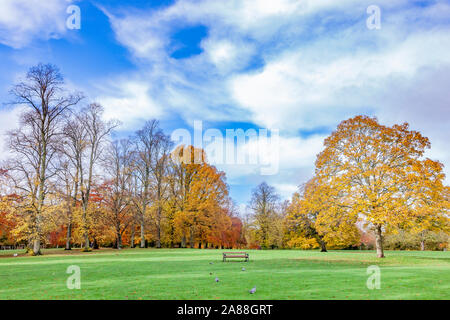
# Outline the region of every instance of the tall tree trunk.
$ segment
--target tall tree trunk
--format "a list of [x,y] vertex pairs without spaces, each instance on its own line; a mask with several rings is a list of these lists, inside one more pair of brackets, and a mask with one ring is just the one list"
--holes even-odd
[[420,243],[421,249],[421,251],[425,251],[425,241],[423,238]]
[[145,176],[143,196],[142,203],[142,210],[140,218],[140,235],[141,239],[140,244],[140,248],[145,248],[146,246],[145,231],[145,216],[147,205],[147,201],[148,201],[147,197],[149,190],[149,175],[150,173],[148,169],[146,169]]
[[170,248],[174,248],[174,244],[175,245],[173,240],[174,238],[174,232],[173,228],[171,228],[170,235]]
[[82,219],[83,217],[83,221],[84,227],[83,225],[84,231],[84,235],[83,233],[84,239],[84,243],[85,241],[84,247],[84,251],[90,251],[89,231],[88,228],[87,223],[88,225],[87,218],[87,204],[84,204],[82,210],[83,208],[83,214]]
[[[145,230],[145,220],[146,202],[147,201],[145,198],[143,204],[142,209],[142,213],[140,217],[140,248],[144,248],[146,247]],[[147,187],[145,187],[144,192],[145,194],[147,191]]]
[[186,237],[187,236],[183,235],[181,245],[182,248],[185,248],[186,246]]
[[[32,250],[33,248],[33,252],[32,254],[36,256],[36,255],[40,255],[42,254],[40,250],[41,245],[40,240],[40,220],[38,215],[36,218],[35,227],[35,231],[33,235],[33,245]],[[39,210],[38,208],[38,212],[41,212],[40,208]]]
[[96,238],[94,236],[93,240],[92,247],[94,249],[99,249],[99,246]]
[[86,227],[85,228],[86,230],[84,232],[84,251],[90,251],[90,245],[89,234]]
[[122,237],[120,232],[121,231],[117,232],[117,249],[121,249],[122,241]]
[[140,248],[145,248],[145,231],[144,227],[145,228],[144,223],[144,219],[143,215],[141,219],[140,236],[141,240],[140,243]]
[[326,244],[325,241],[321,240],[320,239],[321,251],[322,252],[327,252]]
[[133,248],[136,246],[134,244],[135,240],[135,227],[134,223],[133,223],[131,231],[130,242],[130,247]]
[[30,237],[27,242],[26,248],[26,252],[29,253],[33,250],[33,239]]
[[156,242],[156,246],[157,248],[161,248],[161,217],[162,213],[161,202],[161,182],[158,178],[157,195],[157,210],[156,229],[156,236],[157,234]]
[[33,242],[33,255],[41,255],[40,246],[40,239],[34,239]]
[[190,248],[194,248],[194,237],[193,232],[194,231],[190,230],[190,240],[189,238],[190,244]]
[[384,258],[383,244],[383,240],[382,233],[381,225],[378,225],[376,228],[375,237],[376,235],[376,245],[377,257],[380,258]]
[[[71,240],[73,224],[73,213],[77,205],[77,199],[79,182],[79,166],[77,166],[75,177],[73,202],[71,204],[68,198],[68,208],[69,220],[67,228],[67,234],[66,245],[65,250],[71,250]],[[69,187],[66,193],[70,196],[71,196],[71,192]]]
[[156,246],[157,248],[161,248],[161,209],[159,203],[158,205],[157,221],[156,230]]
[[73,223],[69,222],[67,227],[67,231],[66,240],[65,250],[71,250],[71,238],[72,228],[72,224]]
[[33,255],[41,255],[40,246],[40,239],[41,233],[40,235],[41,222],[40,220],[44,206],[45,196],[45,191],[47,156],[47,142],[45,137],[46,135],[44,131],[45,125],[45,117],[42,123],[41,133],[42,145],[42,158],[40,159],[41,163],[40,163],[38,200],[37,212],[35,213],[37,214],[35,222],[36,222],[36,231],[34,240],[33,245]]

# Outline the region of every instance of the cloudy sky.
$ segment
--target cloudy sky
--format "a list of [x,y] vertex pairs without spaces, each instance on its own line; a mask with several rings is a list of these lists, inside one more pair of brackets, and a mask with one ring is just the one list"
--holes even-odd
[[[343,120],[358,114],[376,115],[382,123],[391,125],[405,121],[431,139],[432,147],[427,156],[445,163],[448,176],[450,163],[449,133],[450,97],[450,1],[374,0],[177,0],[79,0],[0,0],[0,102],[10,102],[10,86],[21,78],[29,67],[39,62],[50,62],[60,67],[69,88],[83,91],[87,97],[85,102],[96,101],[104,105],[107,118],[118,118],[123,124],[117,135],[127,135],[138,129],[146,119],[157,118],[168,134],[181,127],[192,131],[195,121],[202,121],[203,129],[219,129],[224,135],[227,129],[279,129],[279,170],[274,175],[262,175],[259,166],[239,165],[217,165],[226,172],[232,196],[238,204],[247,204],[252,188],[262,181],[272,184],[284,198],[289,198],[299,185],[311,176],[316,154],[322,149],[322,141]],[[18,109],[2,103],[0,107],[0,135],[17,125]],[[67,29],[66,21],[70,15],[66,9],[71,5],[78,5],[81,13],[81,30]],[[381,29],[368,29],[366,21],[370,15],[366,10],[372,4],[381,9]]]

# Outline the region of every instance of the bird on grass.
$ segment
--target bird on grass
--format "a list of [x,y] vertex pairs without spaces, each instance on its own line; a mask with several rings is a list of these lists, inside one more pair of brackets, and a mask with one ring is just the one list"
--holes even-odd
[[219,282],[219,278],[217,276],[215,279],[215,282]]
[[256,291],[256,286],[255,286],[250,290],[249,291],[250,294],[254,294]]
[[242,271],[246,271],[246,270],[243,266]]
[[211,265],[214,263],[212,262],[208,263]]

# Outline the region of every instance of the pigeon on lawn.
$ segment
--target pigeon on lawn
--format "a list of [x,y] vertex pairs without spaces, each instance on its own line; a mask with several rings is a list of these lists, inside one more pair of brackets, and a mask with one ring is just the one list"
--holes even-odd
[[242,271],[246,271],[246,270],[243,266]]
[[211,265],[214,263],[212,262],[208,263]]
[[215,279],[215,282],[219,282],[219,278],[217,276]]
[[254,294],[256,291],[256,286],[254,287],[250,290],[249,291],[250,294]]

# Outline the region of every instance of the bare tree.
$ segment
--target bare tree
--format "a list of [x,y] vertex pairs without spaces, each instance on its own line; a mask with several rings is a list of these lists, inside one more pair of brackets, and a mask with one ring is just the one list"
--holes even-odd
[[139,209],[138,211],[138,207],[140,196],[140,192],[141,186],[137,177],[135,173],[135,168],[134,164],[135,162],[136,152],[132,146],[130,164],[132,167],[132,175],[130,189],[130,193],[131,201],[133,205],[131,209],[132,211],[132,222],[130,225],[130,247],[135,248],[136,229],[139,224],[140,226],[141,216]]
[[84,166],[83,165],[83,157],[88,146],[88,134],[86,129],[79,120],[80,114],[75,112],[75,116],[67,120],[64,129],[64,139],[60,150],[63,160],[60,170],[60,175],[65,185],[65,196],[67,200],[67,221],[66,250],[71,250],[71,241],[73,222],[73,213],[76,207],[77,202],[80,189]]
[[157,141],[155,151],[156,158],[152,166],[152,184],[156,207],[156,213],[154,221],[156,232],[156,247],[161,248],[161,226],[163,214],[163,204],[167,199],[168,190],[169,186],[168,175],[170,156],[172,146],[172,142],[169,137],[160,132],[157,136]]
[[69,140],[72,145],[72,161],[76,166],[79,173],[80,195],[81,201],[84,242],[84,250],[90,250],[88,211],[95,170],[104,148],[105,143],[112,130],[118,126],[120,122],[113,120],[105,123],[102,118],[104,110],[101,105],[94,103],[88,106],[75,115],[74,122],[69,125],[67,132]]
[[137,179],[138,187],[135,200],[135,205],[139,213],[140,221],[140,236],[141,240],[140,247],[144,248],[146,244],[145,241],[145,228],[146,214],[151,202],[151,186],[152,170],[157,158],[156,148],[157,149],[158,142],[162,134],[158,121],[152,120],[145,123],[144,127],[140,130],[136,132],[136,136],[134,137],[135,147],[135,153],[133,165],[134,169],[134,173]]
[[254,219],[262,246],[267,247],[273,244],[273,239],[274,223],[276,220],[276,213],[279,202],[279,197],[276,193],[274,188],[263,182],[256,187],[252,192],[252,197],[250,203],[250,207],[253,212]]
[[62,153],[59,155],[57,174],[58,178],[55,187],[56,192],[59,198],[64,202],[63,217],[62,221],[66,226],[67,229],[66,234],[66,239],[65,250],[71,250],[71,244],[73,224],[74,210],[76,209],[78,189],[79,189],[79,173],[71,163],[69,158]]
[[107,181],[104,185],[105,202],[108,208],[108,212],[111,216],[110,220],[113,226],[116,236],[116,243],[117,249],[121,249],[122,245],[122,235],[133,221],[133,214],[131,206],[131,194],[130,189],[132,182],[131,151],[131,145],[130,141],[126,139],[112,142],[108,149],[105,161],[105,169],[108,176]]
[[30,240],[33,244],[33,255],[41,254],[40,247],[42,233],[41,226],[46,197],[49,191],[49,181],[55,174],[51,168],[50,164],[57,152],[57,147],[61,137],[61,123],[68,111],[82,99],[81,94],[65,94],[63,87],[64,83],[63,78],[57,66],[40,64],[29,70],[24,81],[13,87],[11,93],[15,98],[13,104],[22,105],[28,107],[21,116],[20,128],[9,133],[9,148],[14,157],[9,163],[9,170],[16,174],[15,187],[28,195],[31,230]]

